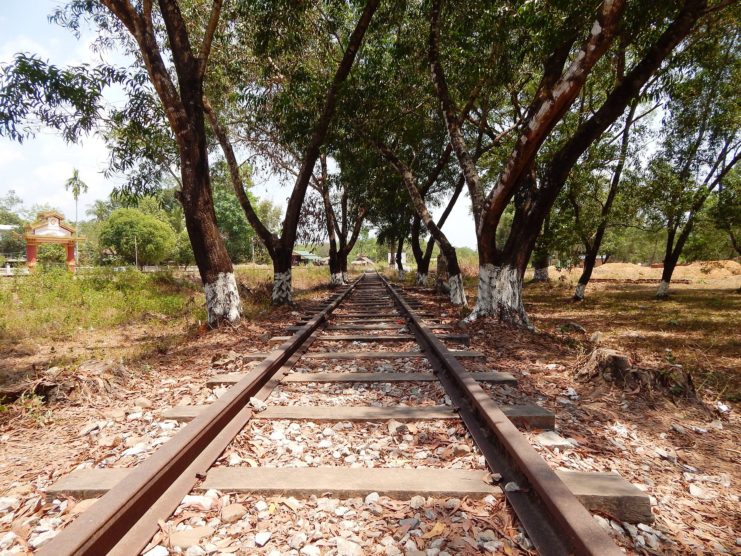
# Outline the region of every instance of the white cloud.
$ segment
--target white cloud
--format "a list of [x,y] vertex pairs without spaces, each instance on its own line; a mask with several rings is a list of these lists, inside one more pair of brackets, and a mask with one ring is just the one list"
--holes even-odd
[[39,42],[33,38],[23,35],[19,35],[9,39],[0,44],[0,60],[7,62],[11,61],[16,53],[20,52],[33,53],[44,59],[50,58],[49,50]]

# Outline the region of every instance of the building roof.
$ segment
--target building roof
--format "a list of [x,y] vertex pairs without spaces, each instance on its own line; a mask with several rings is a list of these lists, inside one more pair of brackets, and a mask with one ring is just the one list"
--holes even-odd
[[310,260],[319,260],[323,259],[319,256],[313,253],[306,251],[294,251],[293,254],[296,255],[300,256],[302,258]]

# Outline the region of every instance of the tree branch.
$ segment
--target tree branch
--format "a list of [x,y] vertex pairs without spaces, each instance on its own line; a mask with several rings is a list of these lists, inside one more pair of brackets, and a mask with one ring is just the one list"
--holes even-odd
[[198,57],[199,61],[199,77],[203,79],[207,65],[211,49],[214,36],[219,22],[223,0],[213,0],[212,10],[211,11],[208,24]]

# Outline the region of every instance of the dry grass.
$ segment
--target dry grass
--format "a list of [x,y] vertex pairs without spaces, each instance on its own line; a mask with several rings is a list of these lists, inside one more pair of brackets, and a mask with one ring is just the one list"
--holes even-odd
[[[70,367],[87,360],[141,361],[155,354],[165,353],[203,331],[206,313],[204,295],[197,278],[166,274],[154,275],[135,272],[114,273],[103,270],[89,275],[72,276],[63,271],[2,279],[0,283],[0,389],[15,390],[17,384],[32,380],[38,373],[55,366]],[[244,286],[242,299],[246,320],[262,319],[271,313],[270,301],[272,268],[265,265],[243,265],[236,268],[237,279]],[[298,267],[292,272],[296,298],[299,302],[322,291],[328,282],[328,267]]]
[[632,285],[601,284],[590,289],[585,302],[575,303],[570,300],[571,286],[530,284],[526,287],[525,298],[527,308],[536,325],[545,330],[555,331],[568,322],[575,322],[584,327],[589,335],[600,331],[603,344],[628,353],[635,362],[643,366],[653,367],[680,365],[692,374],[696,385],[706,396],[741,401],[741,333],[741,296],[732,289],[702,289],[694,286],[676,285],[668,301],[657,301],[654,297],[655,287],[647,285]]

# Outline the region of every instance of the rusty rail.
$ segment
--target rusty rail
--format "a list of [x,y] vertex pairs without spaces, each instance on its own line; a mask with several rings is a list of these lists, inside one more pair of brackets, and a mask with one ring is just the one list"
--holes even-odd
[[407,302],[389,283],[385,278],[381,277],[386,287],[407,319],[411,329],[427,356],[432,366],[486,460],[491,470],[501,475],[504,493],[536,548],[543,555],[563,555],[618,556],[623,554],[608,535],[602,530],[589,513],[474,379],[466,374],[464,367],[417,317]]
[[[50,556],[114,554],[127,555],[141,551],[158,529],[158,520],[166,519],[251,418],[250,398],[256,396],[265,399],[280,377],[299,359],[321,331],[328,317],[359,284],[361,277],[299,329],[291,338],[269,354],[259,365],[133,471],[129,477],[114,487],[97,502],[93,511],[84,513],[57,536],[42,547],[38,554]],[[501,474],[504,493],[539,553],[545,555],[567,555],[618,556],[622,553],[558,477],[459,362],[415,314],[407,301],[381,275],[380,280],[407,321],[410,328],[492,471]]]
[[158,530],[158,519],[166,519],[253,415],[248,403],[274,375],[287,365],[295,363],[330,314],[359,283],[359,278],[295,333],[290,339],[268,354],[266,358],[223,396],[213,403],[200,415],[137,467],[126,480],[119,483],[96,502],[94,511],[86,512],[40,549],[39,554],[44,556],[120,554],[127,555],[138,553]]

